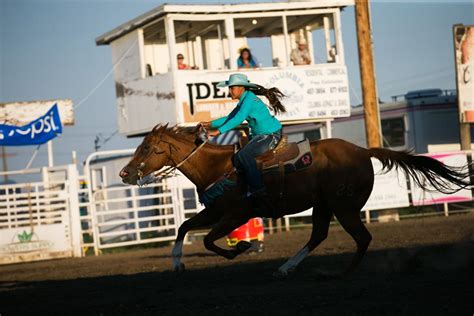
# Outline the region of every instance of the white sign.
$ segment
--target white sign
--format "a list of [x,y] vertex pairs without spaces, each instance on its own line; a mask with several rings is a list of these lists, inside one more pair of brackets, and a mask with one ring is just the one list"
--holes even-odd
[[[445,203],[468,201],[472,200],[472,195],[471,190],[464,189],[457,192],[453,194],[444,194],[437,191],[423,191],[420,187],[416,185],[411,178],[412,197],[413,205],[425,205]],[[444,154],[428,154],[427,156],[434,158],[444,163],[449,166],[460,167],[467,165],[467,159],[466,154],[462,153],[446,153]]]
[[373,190],[366,204],[363,208],[363,210],[375,210],[405,207],[409,206],[409,201],[406,177],[403,172],[398,172],[393,169],[385,174],[382,170],[382,166],[381,162],[375,159],[371,159],[373,165],[375,177]]
[[[278,87],[287,97],[282,101],[288,112],[277,117],[282,121],[305,121],[350,116],[350,110],[347,71],[345,65],[329,64],[327,65],[305,66],[298,66],[290,68],[274,69],[261,69],[246,71],[245,72],[251,82],[259,84],[267,88]],[[188,71],[177,71],[177,103],[182,115],[180,121],[184,123],[194,123],[218,118],[228,115],[235,106],[236,102],[231,100],[227,94],[227,88],[217,88],[218,82],[227,80],[230,74],[237,71],[205,72],[188,70]],[[262,98],[266,103],[266,99]]]
[[459,25],[455,25],[453,28],[454,35],[455,55],[455,59],[457,79],[457,92],[460,117],[460,122],[467,123],[474,123],[474,25],[469,26]]
[[0,235],[1,239],[0,246],[0,254],[9,254],[33,252],[45,252],[43,253],[66,251],[71,250],[70,240],[66,236],[67,229],[65,224],[51,224],[47,225],[35,225],[33,231],[27,226],[16,228],[0,229]]
[[0,103],[0,124],[4,124],[18,126],[23,126],[35,120],[46,113],[55,104],[57,104],[62,125],[74,125],[74,116],[73,101],[66,99],[62,100],[38,101],[22,102]]

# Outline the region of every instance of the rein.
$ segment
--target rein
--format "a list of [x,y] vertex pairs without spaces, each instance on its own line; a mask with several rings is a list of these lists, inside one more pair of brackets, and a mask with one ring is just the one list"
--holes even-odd
[[[176,171],[180,167],[189,159],[199,151],[208,142],[208,138],[197,147],[183,160],[177,164],[171,158],[171,143],[170,146],[170,156],[168,160],[172,160],[175,165],[173,166],[169,166],[162,170],[155,173],[151,173],[145,177],[141,174],[139,169],[139,180],[137,183],[140,187],[141,186],[154,182],[156,182],[168,176]],[[139,165],[139,168],[143,165],[144,166],[145,161]],[[161,152],[157,154],[164,153]]]

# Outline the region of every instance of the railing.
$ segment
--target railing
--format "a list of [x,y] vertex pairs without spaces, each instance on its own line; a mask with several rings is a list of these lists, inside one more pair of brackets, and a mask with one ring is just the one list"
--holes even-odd
[[18,183],[0,185],[0,253],[0,263],[10,263],[56,257],[81,256],[80,247],[80,229],[77,211],[77,171],[75,166],[70,165],[58,167],[24,170],[0,173],[10,175],[28,175],[32,178],[36,175],[40,180]]
[[67,191],[64,182],[58,181],[46,183],[25,183],[0,186],[1,195],[0,196],[0,229],[13,228],[28,226],[45,225],[63,222],[63,218],[68,211]]
[[141,189],[135,186],[125,186],[101,189],[94,192],[93,199],[95,213],[94,242],[97,249],[102,249],[120,246],[127,246],[145,243],[168,241],[175,239],[180,222],[178,212],[180,208],[177,204],[173,191],[164,181]]

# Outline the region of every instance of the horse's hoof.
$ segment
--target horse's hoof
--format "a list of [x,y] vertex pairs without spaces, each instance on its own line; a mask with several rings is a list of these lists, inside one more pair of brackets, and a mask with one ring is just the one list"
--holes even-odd
[[244,252],[250,248],[252,247],[252,243],[245,241],[239,241],[236,246],[236,250],[240,253]]
[[316,270],[315,273],[315,278],[317,278],[319,280],[328,280],[339,279],[341,274],[339,273],[330,272],[322,270]]
[[273,273],[273,277],[277,278],[278,279],[286,279],[284,278],[288,277],[288,272],[283,270],[279,270],[281,269],[278,270]]
[[174,271],[177,273],[183,273],[185,270],[185,265],[183,263],[179,263],[178,265],[174,267]]

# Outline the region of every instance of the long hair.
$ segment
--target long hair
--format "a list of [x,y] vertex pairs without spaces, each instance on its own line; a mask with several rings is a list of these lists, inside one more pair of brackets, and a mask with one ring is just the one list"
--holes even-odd
[[272,109],[273,110],[275,114],[283,113],[287,112],[285,106],[281,103],[281,99],[286,96],[278,89],[279,88],[273,87],[269,89],[264,88],[263,86],[257,85],[257,87],[255,88],[247,88],[255,94],[265,96],[268,100]]
[[248,52],[249,58],[248,57],[249,62],[253,61],[253,59],[250,49],[246,48],[244,48],[240,50],[240,54],[239,59],[241,59],[243,62],[243,54],[244,52]]

